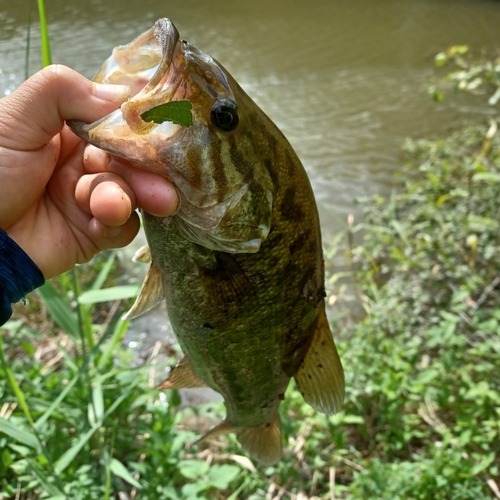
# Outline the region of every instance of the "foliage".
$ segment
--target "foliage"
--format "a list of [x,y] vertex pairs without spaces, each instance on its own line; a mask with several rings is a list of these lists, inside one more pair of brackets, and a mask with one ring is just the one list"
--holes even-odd
[[430,93],[436,101],[442,101],[444,98],[444,91],[451,86],[456,90],[490,95],[488,102],[491,105],[496,105],[500,99],[500,57],[488,58],[481,61],[472,60],[469,56],[470,54],[468,46],[453,46],[443,52],[436,55],[435,60],[436,66],[441,67],[454,67],[455,69],[447,74],[439,83],[432,85],[429,89]]
[[362,440],[357,447],[365,453],[365,468],[355,476],[350,488],[353,498],[454,498],[488,498],[487,478],[500,476],[500,375],[499,301],[500,265],[498,221],[500,206],[500,143],[494,127],[488,131],[471,128],[440,141],[407,142],[406,149],[410,157],[406,170],[407,188],[387,201],[379,198],[370,201],[365,210],[366,222],[356,228],[365,230],[362,245],[354,249],[354,261],[359,267],[356,277],[368,317],[355,328],[344,359],[349,374],[348,362],[355,362],[348,385],[351,389],[349,399],[364,419],[363,430],[356,438]]

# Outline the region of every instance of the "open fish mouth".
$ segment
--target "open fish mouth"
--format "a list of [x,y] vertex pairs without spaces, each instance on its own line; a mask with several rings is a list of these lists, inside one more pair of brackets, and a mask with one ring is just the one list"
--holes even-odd
[[96,146],[112,153],[126,158],[141,167],[144,162],[144,150],[158,146],[165,147],[165,142],[174,136],[181,126],[168,121],[158,124],[142,120],[141,115],[149,109],[172,100],[182,80],[182,67],[184,63],[183,45],[179,41],[179,33],[171,21],[165,17],[158,20],[152,28],[128,44],[114,48],[111,56],[106,60],[92,81],[99,83],[130,85],[132,97],[116,111],[91,124],[69,119],[67,124],[78,136]]

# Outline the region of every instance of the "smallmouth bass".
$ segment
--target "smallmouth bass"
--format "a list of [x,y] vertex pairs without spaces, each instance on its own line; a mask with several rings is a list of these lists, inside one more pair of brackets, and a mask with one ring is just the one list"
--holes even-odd
[[[225,420],[206,434],[204,438],[234,431],[240,443],[254,458],[265,464],[273,464],[281,457],[282,440],[278,408],[292,376],[307,403],[319,411],[331,414],[340,409],[344,395],[343,371],[325,313],[324,270],[319,221],[314,196],[304,168],[286,138],[217,61],[180,38],[175,26],[167,19],[160,19],[155,26],[127,45],[116,47],[93,81],[131,85],[132,98],[118,110],[90,125],[69,121],[70,127],[83,139],[118,156],[124,157],[138,168],[161,174],[174,182],[180,197],[180,207],[173,217],[160,218],[143,212],[144,226],[150,250],[139,257],[152,263],[136,302],[126,317],[136,317],[166,298],[169,318],[184,355],[160,387],[174,389],[209,386],[223,396],[227,412]],[[188,99],[192,104],[193,125],[186,127],[168,122],[157,124],[143,121],[140,115],[159,104]]]

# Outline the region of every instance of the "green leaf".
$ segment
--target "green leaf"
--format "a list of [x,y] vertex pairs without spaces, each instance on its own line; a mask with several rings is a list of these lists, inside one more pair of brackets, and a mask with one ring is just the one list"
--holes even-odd
[[207,463],[203,461],[195,460],[184,460],[179,462],[178,467],[181,474],[185,477],[189,479],[195,479],[204,474],[208,471],[209,467]]
[[488,217],[484,217],[473,215],[469,215],[468,219],[471,229],[482,230],[486,228],[497,228],[499,225],[498,221]]
[[138,295],[139,289],[139,285],[125,285],[123,286],[117,286],[103,289],[91,290],[82,293],[78,298],[78,302],[81,304],[92,304],[100,302],[105,302],[132,298]]
[[22,443],[29,447],[37,449],[39,445],[38,441],[35,435],[31,432],[26,430],[7,420],[0,416],[0,431],[21,443]]
[[12,389],[15,394],[18,401],[22,408],[26,418],[32,427],[34,426],[34,422],[32,417],[27,403],[23,392],[17,382],[11,370],[10,369],[4,354],[2,338],[0,336],[0,364],[2,368],[6,374]]
[[38,289],[38,292],[44,301],[48,311],[56,323],[68,334],[74,338],[79,338],[80,332],[79,326],[76,314],[71,309],[67,303],[63,300],[51,282],[47,281],[43,286]]
[[169,121],[182,126],[190,126],[193,124],[191,111],[192,107],[192,103],[188,100],[181,100],[179,101],[172,101],[152,108],[140,115],[142,119],[147,122],[152,122],[160,124],[166,121]]
[[68,384],[64,389],[58,396],[57,398],[40,418],[36,421],[35,425],[35,429],[39,430],[42,429],[45,424],[55,410],[59,407],[66,396],[72,389],[78,380],[80,375],[79,372]]
[[110,469],[112,473],[121,478],[128,483],[138,489],[142,489],[141,485],[131,474],[122,463],[115,458],[112,458],[110,464]]
[[[99,421],[88,431],[83,435],[78,440],[73,446],[61,455],[54,465],[55,472],[59,474],[68,466],[93,435],[102,425],[102,421]],[[118,398],[113,403],[103,416],[103,420],[113,413],[125,398],[127,398],[132,389],[137,385],[139,379],[135,379],[125,392]]]
[[93,410],[95,412],[95,416],[96,420],[102,420],[104,413],[104,400],[103,395],[102,384],[98,381],[96,381],[93,386],[92,390],[92,394]]
[[110,272],[112,268],[116,255],[116,251],[111,251],[110,255],[106,262],[101,269],[98,275],[90,288],[93,290],[101,289],[102,286]]
[[101,424],[100,422],[92,427],[84,434],[80,437],[74,445],[61,455],[61,457],[55,462],[54,467],[56,473],[59,474],[70,464],[96,431],[100,428]]
[[222,465],[212,465],[207,474],[211,481],[211,485],[216,488],[223,490],[227,489],[229,485],[238,475],[241,472],[238,466],[224,464]]
[[33,461],[28,459],[29,468],[36,475],[41,485],[42,485],[46,492],[50,494],[52,498],[56,498],[61,500],[65,498],[65,496],[50,480],[38,465]]
[[472,180],[474,181],[485,180],[483,181],[499,182],[500,180],[500,175],[499,173],[491,172],[480,172],[473,175]]

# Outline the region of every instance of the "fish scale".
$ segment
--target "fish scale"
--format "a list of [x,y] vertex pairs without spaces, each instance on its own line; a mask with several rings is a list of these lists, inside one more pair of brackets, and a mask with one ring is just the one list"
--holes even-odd
[[[208,438],[227,432],[235,432],[240,443],[255,458],[265,464],[275,463],[281,456],[281,433],[278,409],[292,376],[306,401],[321,412],[332,413],[339,410],[344,394],[343,371],[325,314],[324,269],[319,220],[313,193],[306,173],[299,159],[281,132],[240,87],[220,64],[185,41],[180,41],[177,31],[168,19],[160,19],[153,28],[119,50],[123,75],[105,69],[116,67],[111,56],[98,74],[98,81],[106,83],[134,82],[134,67],[128,73],[123,56],[127,54],[141,70],[136,79],[143,78],[146,62],[140,64],[141,48],[147,47],[149,59],[157,65],[150,82],[117,111],[93,124],[69,123],[76,133],[93,144],[129,160],[137,167],[164,175],[174,183],[180,195],[181,204],[176,216],[162,218],[143,212],[144,226],[151,254],[151,267],[136,302],[126,317],[135,317],[165,298],[171,323],[184,355],[159,388],[169,389],[208,386],[222,394],[227,411],[225,420],[204,436]],[[188,98],[192,102],[193,126],[165,129],[140,123],[140,113],[161,103]],[[120,135],[113,133],[119,123]]]

